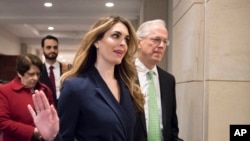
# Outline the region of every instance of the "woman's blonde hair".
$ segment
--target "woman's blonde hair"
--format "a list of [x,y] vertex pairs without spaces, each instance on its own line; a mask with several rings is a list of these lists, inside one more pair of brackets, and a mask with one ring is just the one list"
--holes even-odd
[[110,29],[117,23],[123,23],[128,29],[129,34],[130,38],[128,44],[128,48],[127,52],[122,61],[121,64],[115,66],[115,74],[117,74],[119,78],[121,78],[129,90],[132,97],[134,101],[136,107],[138,111],[143,111],[144,102],[144,98],[139,86],[136,83],[137,74],[136,69],[134,62],[134,56],[136,52],[137,48],[137,38],[133,27],[130,22],[123,18],[118,16],[108,16],[110,17],[105,17],[98,20],[90,29],[85,35],[79,49],[77,51],[73,61],[72,68],[67,72],[61,76],[61,84],[65,80],[69,78],[77,76],[82,73],[86,72],[89,68],[95,64],[96,60],[96,48],[94,45],[95,42],[103,38],[104,34]]

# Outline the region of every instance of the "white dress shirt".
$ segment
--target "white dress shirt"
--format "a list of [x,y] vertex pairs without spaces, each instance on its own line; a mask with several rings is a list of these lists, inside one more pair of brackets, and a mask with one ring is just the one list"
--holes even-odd
[[[55,82],[56,88],[56,92],[57,100],[59,98],[60,94],[60,64],[57,60],[52,66],[54,67],[53,72],[54,70]],[[51,65],[45,62],[46,70],[47,68],[48,78],[50,74],[50,69],[49,68]]]
[[[135,63],[137,70],[138,77],[140,85],[141,90],[145,97],[145,103],[144,108],[146,122],[147,128],[148,131],[148,86],[149,86],[147,78],[147,72],[150,70],[137,58],[136,57]],[[160,120],[160,126],[161,130],[163,129],[162,118],[161,101],[160,92],[159,77],[158,72],[156,66],[152,69],[154,71],[154,75],[153,80],[155,85],[157,97],[157,102],[159,114]]]

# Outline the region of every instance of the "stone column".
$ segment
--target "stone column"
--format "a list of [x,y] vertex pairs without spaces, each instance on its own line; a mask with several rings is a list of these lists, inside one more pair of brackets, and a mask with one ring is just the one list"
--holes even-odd
[[250,51],[250,0],[210,0],[205,3],[205,46],[206,60],[205,65],[207,82],[205,86],[207,97],[207,102],[208,106],[207,110],[208,134],[208,141],[216,141],[229,140],[229,124],[250,124]]
[[230,124],[249,124],[250,122],[250,67],[250,14],[250,0],[187,0],[183,1],[179,0],[169,0],[169,7],[171,11],[171,23],[170,28],[172,28],[172,43],[168,50],[171,55],[168,59],[169,71],[173,73],[176,78],[177,102],[180,132],[180,136],[186,141],[229,141],[229,128]]

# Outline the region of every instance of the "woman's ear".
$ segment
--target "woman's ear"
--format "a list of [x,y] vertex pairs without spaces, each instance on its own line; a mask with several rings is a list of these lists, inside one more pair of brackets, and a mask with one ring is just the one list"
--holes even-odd
[[19,73],[17,73],[17,76],[20,78],[23,76]]
[[98,48],[99,48],[99,41],[95,41],[97,42],[94,42],[95,47]]

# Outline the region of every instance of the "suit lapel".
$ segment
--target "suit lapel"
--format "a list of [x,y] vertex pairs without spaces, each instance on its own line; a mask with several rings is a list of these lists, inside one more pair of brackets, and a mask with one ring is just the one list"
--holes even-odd
[[59,62],[60,72],[60,77],[63,73],[62,72],[62,64],[63,63]]
[[119,111],[121,110],[117,107],[117,103],[114,102],[110,97],[111,96],[107,96],[107,94],[106,90],[105,90],[102,88],[96,88],[97,93],[101,96],[106,103],[112,110],[115,114],[119,120],[124,130],[125,131],[126,131],[125,128],[124,124],[125,125],[122,115],[123,114]]
[[[147,133],[146,125],[145,112],[143,112],[139,114],[139,119],[141,122],[143,129],[146,135]],[[137,75],[136,83],[139,85],[140,85],[139,80]]]
[[157,68],[159,75],[159,79],[160,91],[161,95],[162,115],[162,121],[163,123],[161,124],[165,125],[166,121],[167,116],[166,118],[167,111],[168,111],[166,107],[167,107],[166,104],[168,102],[167,93],[169,92],[166,92],[170,89],[169,86],[169,82],[168,82],[166,77],[164,77],[164,73],[163,70],[161,70],[158,66]]
[[45,83],[52,91],[53,89],[52,88],[52,84],[51,84],[49,76],[47,72],[47,69],[44,63],[43,65],[43,70],[42,70],[40,78],[41,82]]
[[[111,92],[108,88],[106,84],[102,78],[101,77],[99,73],[96,69],[97,68],[92,67],[90,71],[88,71],[92,73],[89,73],[95,82],[97,86],[97,89],[96,87],[97,94],[99,94],[107,105],[110,107],[115,114],[119,120],[122,126],[125,133],[126,134],[127,134],[126,132],[125,125],[126,125],[125,121],[126,121],[123,117],[122,109],[121,108],[119,104],[113,96]],[[120,89],[121,93],[121,95],[124,91],[122,87]]]
[[50,80],[49,76],[47,72],[47,69],[45,64],[43,64],[43,69],[41,73],[40,80],[39,78],[40,82],[41,82],[45,84],[45,85],[49,87],[52,92],[53,98],[55,105],[57,104],[57,98],[55,90],[54,90]]

